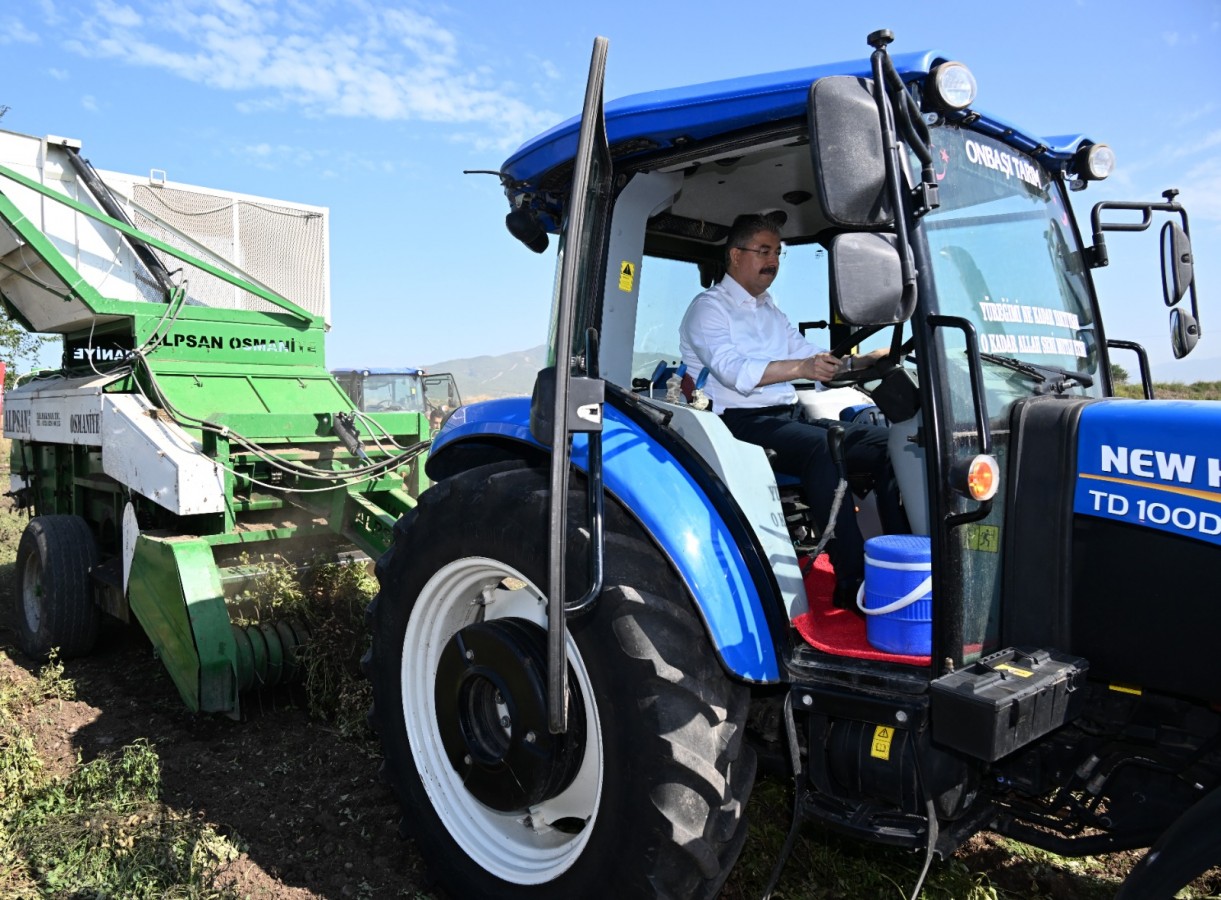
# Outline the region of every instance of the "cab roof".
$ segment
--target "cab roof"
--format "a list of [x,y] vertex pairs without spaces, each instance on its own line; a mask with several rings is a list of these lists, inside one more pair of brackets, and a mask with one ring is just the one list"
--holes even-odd
[[[657,152],[759,126],[804,117],[811,82],[831,75],[871,76],[871,61],[867,58],[630,95],[604,105],[608,141],[615,159]],[[580,116],[573,117],[526,142],[502,164],[500,172],[510,194],[537,190],[546,175],[560,167],[570,166],[576,152]],[[1039,158],[1048,169],[1061,169],[1086,138],[1080,135],[1038,138],[1003,120],[971,108],[971,128]],[[936,65],[950,58],[931,50],[891,56],[896,69],[906,82],[924,77]],[[565,191],[571,175],[564,176]]]
[[425,370],[416,368],[408,368],[404,367],[394,368],[376,367],[354,368],[336,368],[331,370],[331,374],[350,374],[355,373],[363,375],[406,375],[413,376],[426,374]]

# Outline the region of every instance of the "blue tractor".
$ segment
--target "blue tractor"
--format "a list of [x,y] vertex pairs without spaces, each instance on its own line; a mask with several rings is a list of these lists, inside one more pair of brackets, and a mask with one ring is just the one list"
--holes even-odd
[[[744,811],[760,758],[780,758],[795,778],[794,823],[812,820],[867,841],[914,849],[930,863],[984,828],[1069,856],[1155,846],[1128,878],[1122,897],[1161,898],[1221,862],[1221,670],[1213,661],[1221,624],[1221,405],[1154,400],[1143,348],[1107,337],[1090,270],[1108,263],[1106,233],[1161,227],[1162,268],[1175,355],[1189,353],[1200,334],[1187,215],[1171,191],[1156,203],[1096,203],[1084,234],[1068,196],[1111,171],[1111,149],[1085,138],[1043,139],[975,107],[975,79],[964,65],[932,52],[891,56],[889,32],[875,32],[869,59],[632,96],[602,107],[606,41],[596,43],[584,114],[529,141],[501,166],[511,233],[537,252],[556,234],[561,244],[549,366],[539,374],[533,397],[469,404],[450,416],[435,439],[426,469],[434,484],[397,526],[395,544],[379,561],[368,668],[388,778],[404,809],[404,826],[449,892],[462,898],[715,897],[746,839]],[[734,440],[718,415],[688,398],[678,351],[679,322],[694,295],[721,277],[727,227],[743,211],[778,215],[788,252],[778,293],[792,317],[834,349],[886,348],[878,362],[829,386],[805,385],[800,400],[823,416],[867,416],[889,427],[889,451],[915,541],[925,548],[923,614],[871,602],[892,576],[880,555],[866,575],[861,617],[830,604],[816,516],[761,448]],[[1136,352],[1147,399],[1114,399],[1109,354],[1117,347]],[[867,484],[848,484],[862,530],[880,542]]]

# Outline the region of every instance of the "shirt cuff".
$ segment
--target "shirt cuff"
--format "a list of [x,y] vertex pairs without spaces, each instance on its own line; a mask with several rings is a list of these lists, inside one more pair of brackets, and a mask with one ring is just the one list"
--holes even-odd
[[744,396],[748,396],[756,391],[759,387],[759,383],[768,365],[768,360],[752,359],[747,359],[740,369],[733,388]]

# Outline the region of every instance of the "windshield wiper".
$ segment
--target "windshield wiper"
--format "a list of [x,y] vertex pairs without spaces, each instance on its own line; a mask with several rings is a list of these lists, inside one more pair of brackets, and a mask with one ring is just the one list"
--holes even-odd
[[980,353],[980,358],[1024,375],[1039,385],[1034,392],[1038,394],[1054,393],[1060,394],[1065,392],[1074,382],[1086,388],[1093,386],[1093,377],[1083,372],[1068,370],[1061,367],[1036,365],[1015,358],[987,353]]

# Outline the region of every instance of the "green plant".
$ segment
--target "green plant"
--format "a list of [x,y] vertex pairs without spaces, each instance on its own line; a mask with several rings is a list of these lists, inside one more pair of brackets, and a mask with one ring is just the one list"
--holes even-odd
[[0,896],[17,900],[56,896],[81,896],[215,900],[237,896],[221,883],[224,866],[240,853],[240,844],[160,802],[161,766],[155,747],[141,739],[117,753],[78,763],[67,777],[53,777],[39,754],[33,734],[22,723],[46,703],[72,700],[75,686],[55,653],[33,678],[6,678],[0,682]]
[[317,565],[310,570],[305,592],[308,599],[306,617],[310,638],[300,654],[305,670],[305,687],[311,713],[334,724],[341,734],[346,738],[369,737],[365,714],[371,703],[371,688],[361,674],[359,664],[368,639],[364,613],[377,589],[376,582],[364,564],[356,562],[342,563],[329,562]]
[[368,638],[363,614],[378,587],[365,562],[316,559],[311,564],[299,570],[280,557],[252,562],[244,557],[243,562],[258,572],[238,599],[241,612],[232,617],[239,624],[292,620],[295,631],[308,635],[296,652],[302,674],[307,708],[311,715],[333,724],[343,737],[352,739],[369,737],[364,715],[371,702],[371,691],[358,666]]
[[20,773],[26,777],[5,780],[6,790],[0,801],[0,894],[4,896],[80,896],[82,891],[99,896],[140,899],[187,897],[212,900],[237,896],[220,882],[224,867],[241,852],[240,845],[217,834],[209,825],[196,822],[160,802],[160,763],[154,747],[143,739],[123,748],[117,757],[104,756],[79,764],[67,779],[48,778],[29,741],[5,744],[0,771]]
[[[1221,400],[1221,381],[1210,382],[1196,382],[1191,384],[1158,382],[1153,385],[1155,399]],[[1143,390],[1140,384],[1125,383],[1115,385],[1116,397],[1139,398],[1143,397]]]

